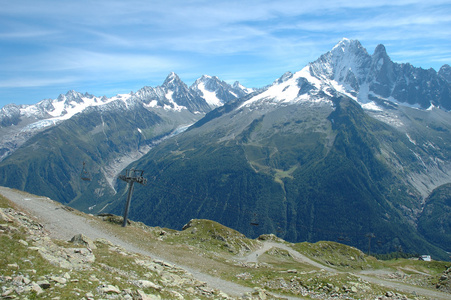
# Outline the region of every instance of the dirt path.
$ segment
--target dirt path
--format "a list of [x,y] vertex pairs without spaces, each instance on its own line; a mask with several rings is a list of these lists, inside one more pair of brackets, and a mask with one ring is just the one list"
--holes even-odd
[[69,240],[76,234],[82,233],[92,239],[104,238],[121,247],[129,251],[149,256],[153,259],[161,260],[184,269],[193,275],[197,280],[206,282],[209,287],[217,289],[236,297],[252,291],[251,288],[242,286],[234,283],[217,278],[186,266],[171,262],[166,259],[130,243],[125,242],[115,235],[108,232],[86,218],[64,209],[63,205],[46,197],[35,197],[4,187],[0,187],[0,194],[9,199],[26,212],[35,217],[41,223],[52,238],[64,240]]
[[316,262],[298,252],[294,250],[289,246],[284,244],[270,241],[265,241],[262,247],[251,253],[243,258],[242,260],[247,263],[258,263],[258,257],[264,253],[272,248],[277,248],[288,251],[293,258],[299,262],[309,264],[321,269],[332,272],[337,272],[336,270]]
[[[410,294],[416,293],[417,295],[421,295],[429,298],[430,299],[451,299],[451,296],[448,294],[419,287],[397,282],[385,280],[375,277],[369,276],[370,272],[365,274],[361,273],[351,273],[368,282],[394,289]],[[335,269],[321,264],[314,261],[291,248],[289,245],[269,241],[265,241],[262,247],[243,258],[245,262],[255,263],[258,262],[258,256],[271,249],[272,248],[279,248],[288,251],[291,256],[296,260],[302,263],[306,263],[330,272],[341,273],[343,272]]]

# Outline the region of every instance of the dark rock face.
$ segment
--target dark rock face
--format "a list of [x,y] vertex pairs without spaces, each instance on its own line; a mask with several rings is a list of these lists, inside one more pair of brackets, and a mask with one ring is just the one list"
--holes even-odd
[[17,125],[20,121],[20,107],[14,104],[10,104],[3,107],[0,112],[0,127],[7,127],[13,125]]
[[438,74],[442,77],[449,83],[451,83],[451,67],[447,64],[446,64],[442,66],[439,71]]
[[415,67],[410,64],[402,64],[394,63],[387,54],[384,45],[378,45],[372,55],[368,54],[358,41],[343,40],[331,51],[323,55],[316,61],[311,64],[316,76],[323,76],[329,79],[335,80],[342,85],[350,87],[357,92],[367,86],[369,93],[373,93],[383,98],[421,107],[427,110],[431,105],[447,110],[451,110],[451,68],[447,65],[443,66],[438,73],[432,69],[427,70]]

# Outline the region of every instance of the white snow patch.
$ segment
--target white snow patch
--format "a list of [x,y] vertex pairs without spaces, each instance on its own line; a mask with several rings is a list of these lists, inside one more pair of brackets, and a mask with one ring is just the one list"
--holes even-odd
[[437,149],[432,142],[428,141],[425,143],[424,142],[424,146],[428,148],[430,147],[434,149]]
[[21,132],[25,132],[37,130],[42,129],[46,127],[52,126],[56,124],[59,120],[58,118],[51,118],[53,119],[49,119],[41,120],[39,121],[28,125],[21,129]]
[[158,101],[156,100],[151,100],[148,104],[144,104],[145,107],[148,107],[153,108],[157,106],[158,105]]
[[412,150],[411,151],[421,163],[426,170],[427,168],[427,167],[420,155]]
[[20,109],[20,114],[26,116],[26,117],[30,117],[34,116],[39,113],[39,110],[38,110],[36,105],[28,105],[25,107]]
[[[338,92],[356,101],[358,101],[357,97],[349,93],[347,89],[341,84],[335,80],[330,80],[330,85]],[[350,90],[352,90],[351,88]]]
[[[32,130],[41,129],[55,124],[60,121],[69,119],[76,114],[81,112],[85,109],[89,107],[100,106],[111,102],[117,100],[121,100],[125,102],[132,96],[129,94],[119,94],[115,96],[104,101],[99,97],[81,97],[82,102],[78,103],[73,101],[68,104],[66,102],[67,100],[65,96],[62,101],[54,100],[50,103],[53,105],[54,109],[53,111],[47,111],[53,118],[42,120],[28,125],[21,130],[24,132]],[[37,105],[31,105],[22,109],[20,112],[27,116],[32,116],[38,114],[39,112]]]
[[[246,93],[247,94],[249,94],[255,91],[254,90],[253,88],[248,88],[244,86],[240,83],[238,81],[238,83],[235,87],[239,88],[240,89]],[[233,94],[236,96],[238,95]]]
[[431,103],[430,107],[426,109],[429,111],[431,111],[437,108],[434,104]]
[[164,105],[164,107],[163,107],[165,110],[180,111],[184,109],[186,109],[186,107],[182,106],[180,106],[173,101],[170,102],[174,105],[173,107],[169,105]]
[[418,104],[410,104],[405,102],[401,102],[391,96],[386,100],[388,100],[398,105],[408,107],[415,109],[422,109],[420,105]]
[[378,106],[374,101],[369,102],[364,104],[360,103],[361,107],[366,110],[379,111],[383,111],[383,109]]
[[294,74],[293,77],[295,79],[303,77],[303,78],[307,79],[308,82],[315,86],[319,91],[320,87],[321,89],[322,81],[316,77],[312,76],[310,72],[310,66],[308,65],[302,69]]
[[131,94],[119,94],[113,97],[108,99],[108,101],[100,103],[99,105],[105,104],[116,100],[122,100],[124,103],[131,98]]
[[392,115],[383,110],[381,111],[373,111],[374,115],[373,116],[377,119],[389,125],[399,128],[401,128],[405,126],[405,124],[401,122],[401,120],[396,115]]
[[210,106],[214,106],[217,107],[222,105],[222,104],[219,98],[217,97],[216,92],[213,92],[206,89],[205,84],[204,82],[201,82],[198,87],[199,89],[202,93],[205,100]]
[[64,110],[65,110],[64,103],[65,105],[64,101],[53,101],[52,104],[54,108],[54,110],[48,113],[54,117],[58,117],[62,115]]
[[364,83],[360,85],[358,94],[357,99],[357,103],[358,101],[361,105],[370,102],[369,97],[370,92],[369,89],[369,85],[368,83]]
[[173,98],[172,97],[172,96],[174,92],[170,90],[169,89],[165,95],[165,98],[171,101],[172,102],[174,102]]
[[350,43],[350,39],[346,38],[342,38],[342,40],[337,44],[333,47],[332,51],[340,47],[342,51],[344,51],[344,47],[345,45]]
[[52,103],[55,109],[55,110],[48,113],[60,120],[65,120],[70,118],[76,114],[81,112],[85,109],[89,107],[100,106],[117,100],[121,100],[125,103],[132,96],[129,94],[119,94],[108,99],[104,101],[99,97],[94,97],[90,98],[86,97],[82,97],[82,103],[70,102],[70,105],[66,105],[66,100],[60,101],[55,101]]
[[310,99],[309,95],[305,94],[305,95],[298,96],[300,89],[298,83],[299,78],[305,78],[307,81],[318,89],[320,89],[321,85],[321,81],[317,78],[311,75],[309,70],[309,66],[306,66],[300,71],[296,73],[289,79],[281,83],[275,84],[270,87],[265,91],[259,94],[254,97],[243,103],[240,107],[249,106],[254,103],[258,101],[269,101],[277,103],[283,102],[286,103],[291,103]]
[[406,135],[409,140],[412,144],[417,145],[415,139],[414,141],[408,133],[406,133]]
[[163,107],[165,110],[180,111],[183,109],[186,109],[186,107],[182,106],[180,106],[174,101],[172,97],[174,92],[170,90],[169,89],[165,95],[165,98],[174,106],[168,105],[164,105],[164,107]]

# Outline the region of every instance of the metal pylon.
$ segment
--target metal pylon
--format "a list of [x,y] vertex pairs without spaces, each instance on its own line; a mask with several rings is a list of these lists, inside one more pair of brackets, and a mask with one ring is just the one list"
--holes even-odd
[[120,175],[119,178],[120,179],[128,183],[129,185],[127,200],[124,212],[123,222],[122,227],[126,227],[127,223],[127,220],[130,206],[131,198],[133,193],[134,187],[134,182],[141,183],[139,184],[146,185],[147,183],[147,179],[142,176],[144,172],[143,170],[127,169],[125,173],[125,175]]

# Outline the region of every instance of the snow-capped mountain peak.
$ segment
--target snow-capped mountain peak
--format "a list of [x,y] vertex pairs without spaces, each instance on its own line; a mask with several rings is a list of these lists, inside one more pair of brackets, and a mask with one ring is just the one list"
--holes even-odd
[[181,80],[177,74],[173,72],[171,72],[167,77],[164,82],[162,86],[167,87],[181,86],[185,85]]
[[[199,88],[189,88],[179,77],[176,73],[171,72],[161,86],[153,87],[146,86],[139,90],[128,94],[119,94],[110,98],[105,96],[99,97],[71,90],[64,94],[59,95],[56,99],[46,99],[32,105],[21,105],[9,104],[0,109],[0,129],[2,133],[2,139],[0,143],[0,161],[18,148],[22,143],[42,130],[63,122],[77,114],[82,113],[86,110],[92,111],[93,107],[102,111],[127,110],[133,110],[140,107],[153,112],[158,115],[162,113],[165,117],[186,119],[191,114],[191,122],[218,106],[247,94],[244,87],[234,88],[214,76],[205,75],[196,81]],[[178,112],[184,115],[177,116]]]
[[221,83],[217,77],[212,77],[208,75],[203,75],[198,79],[196,80],[190,88],[192,90],[199,94],[211,107],[217,107],[223,105],[223,103],[217,95],[218,88],[220,90]]
[[272,105],[279,103],[280,104],[285,104],[306,101],[311,101],[315,102],[322,101],[330,102],[329,99],[325,99],[324,97],[317,97],[323,86],[323,82],[317,77],[312,75],[311,72],[310,66],[306,66],[301,70],[293,74],[291,72],[287,72],[278,79],[274,81],[274,83],[263,91],[243,103],[240,107],[251,106],[260,103],[269,103]]
[[213,108],[220,106],[234,99],[242,97],[250,93],[250,89],[245,88],[237,82],[233,86],[221,80],[215,76],[203,75],[192,84],[190,88],[201,97]]
[[261,102],[268,103],[284,103],[302,101],[313,101],[326,100],[335,94],[344,94],[359,102],[363,107],[373,110],[381,110],[377,103],[392,102],[426,109],[432,106],[447,110],[451,110],[451,87],[446,78],[448,78],[447,67],[443,67],[439,74],[431,69],[427,70],[416,68],[408,64],[398,64],[393,62],[388,55],[383,45],[377,45],[373,55],[369,55],[365,48],[356,40],[343,39],[330,51],[322,55],[315,61],[309,64],[300,71],[295,73],[287,72],[278,79],[270,86],[241,105],[245,106]]
[[311,64],[312,70],[316,75],[325,79],[332,80],[339,82],[347,81],[354,89],[359,78],[365,77],[365,68],[370,62],[370,57],[359,41],[346,39],[343,39],[330,51],[323,55],[317,60]]

